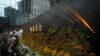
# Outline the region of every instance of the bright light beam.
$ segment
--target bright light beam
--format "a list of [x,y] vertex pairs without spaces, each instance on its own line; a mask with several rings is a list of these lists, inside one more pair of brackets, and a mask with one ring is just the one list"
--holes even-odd
[[67,8],[79,21],[81,21],[92,33],[96,34],[95,33],[94,31],[84,19],[78,12],[72,10],[68,5],[63,2],[63,3],[66,9]]

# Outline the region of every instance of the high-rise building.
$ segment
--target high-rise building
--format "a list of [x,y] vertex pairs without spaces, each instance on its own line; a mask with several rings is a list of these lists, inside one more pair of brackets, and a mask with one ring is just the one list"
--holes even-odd
[[3,24],[4,25],[8,24],[6,21],[7,18],[3,17],[0,17],[0,28]]
[[22,25],[32,19],[33,19],[38,16],[42,14],[48,10],[50,9],[50,5],[48,0],[23,0],[19,2],[18,3],[18,8],[19,14],[20,16],[16,18],[16,24],[18,25]]
[[31,7],[32,18],[34,18],[40,15],[50,9],[50,5],[48,0],[32,0],[31,5],[32,9]]
[[0,33],[2,33],[5,28],[9,26],[9,24],[7,20],[8,19],[4,17],[0,17]]
[[18,9],[21,15],[26,14],[32,13],[31,12],[31,0],[23,0],[19,2],[18,3]]
[[5,17],[6,18],[8,18],[9,24],[12,26],[16,25],[15,24],[15,19],[18,15],[18,10],[15,9],[11,7],[6,7],[5,9],[4,7]]
[[18,9],[20,13],[21,17],[22,15],[27,16],[31,19],[32,19],[40,15],[50,9],[50,5],[48,0],[23,0],[19,2],[18,3]]

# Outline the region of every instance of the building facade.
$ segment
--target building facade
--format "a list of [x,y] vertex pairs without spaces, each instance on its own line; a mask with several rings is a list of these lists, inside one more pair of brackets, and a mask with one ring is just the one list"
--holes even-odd
[[6,19],[7,18],[9,18],[9,22],[11,26],[18,25],[22,25],[31,20],[32,19],[33,19],[44,13],[50,9],[49,1],[47,0],[23,0],[19,2],[18,3],[18,10],[12,7],[6,7],[4,10]]
[[24,24],[25,23],[29,21],[29,17],[27,16],[21,15],[23,16],[19,16],[15,18],[16,22],[16,26],[17,24],[19,26]]
[[1,17],[0,18],[0,33],[2,33],[4,29],[8,27],[9,26],[9,22],[6,20],[9,18]]
[[31,5],[32,8],[31,9],[32,18],[34,18],[42,14],[48,10],[50,9],[50,5],[48,0],[32,0]]
[[21,25],[27,22],[32,19],[36,18],[37,17],[45,12],[50,9],[50,5],[48,0],[23,0],[19,2],[18,1],[18,5],[19,17],[16,17],[20,19],[17,19],[16,24],[21,24]]
[[14,8],[10,7],[6,7],[5,9],[4,7],[5,17],[5,18],[9,18],[7,19],[10,25],[13,26],[16,24],[16,20],[15,19],[18,15],[19,12],[17,12],[19,11]]
[[18,3],[18,9],[20,13],[20,15],[26,14],[30,14],[31,12],[31,0],[23,0],[19,2]]

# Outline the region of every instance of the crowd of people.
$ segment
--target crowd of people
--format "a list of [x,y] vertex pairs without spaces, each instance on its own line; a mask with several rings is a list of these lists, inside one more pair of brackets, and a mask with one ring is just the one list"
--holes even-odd
[[17,48],[19,44],[19,41],[23,31],[21,30],[17,30],[12,32],[1,34],[0,35],[0,56],[19,56],[18,52],[18,48]]

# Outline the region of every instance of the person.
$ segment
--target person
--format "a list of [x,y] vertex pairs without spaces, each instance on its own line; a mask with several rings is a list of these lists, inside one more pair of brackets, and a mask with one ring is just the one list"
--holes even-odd
[[11,36],[8,40],[8,55],[11,56],[16,56],[16,46],[15,48],[16,37],[15,36]]
[[2,37],[0,37],[0,51],[3,43]]
[[9,32],[10,37],[13,33],[12,30],[11,32]]
[[21,38],[23,33],[23,29],[20,29],[18,32],[18,38],[20,39]]
[[9,54],[7,52],[8,48],[7,44],[8,40],[8,33],[5,33],[2,38],[3,44],[2,42],[1,52],[1,56],[7,56]]
[[16,36],[12,35],[8,40],[8,52],[10,56],[19,56],[19,52],[17,48],[19,44],[19,41],[18,36],[14,35]]
[[3,42],[1,35],[0,37],[0,56],[1,56],[1,49]]

